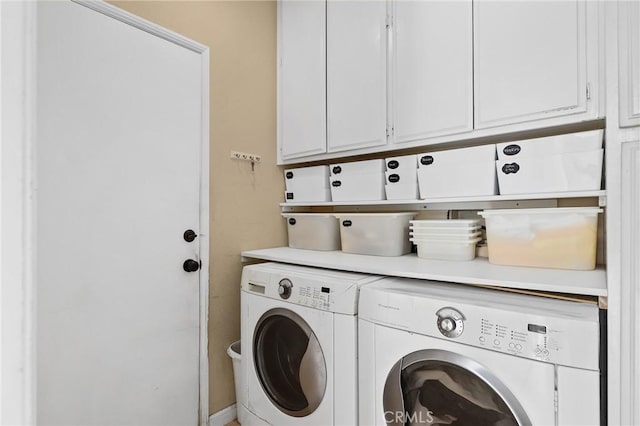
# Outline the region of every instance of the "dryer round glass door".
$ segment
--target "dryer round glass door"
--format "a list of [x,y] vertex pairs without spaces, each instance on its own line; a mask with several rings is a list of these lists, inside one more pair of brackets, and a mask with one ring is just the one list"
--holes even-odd
[[383,399],[384,414],[387,424],[396,425],[420,425],[418,424],[493,426],[523,426],[532,424],[522,407],[509,389],[481,364],[455,353],[441,350],[423,350],[409,354],[397,362],[391,370],[385,383]]
[[273,404],[282,412],[295,417],[303,417],[313,413],[322,401],[326,390],[327,376],[325,359],[317,337],[309,325],[297,313],[281,308],[268,310],[258,321],[253,338],[253,352],[254,364],[258,379],[264,391]]

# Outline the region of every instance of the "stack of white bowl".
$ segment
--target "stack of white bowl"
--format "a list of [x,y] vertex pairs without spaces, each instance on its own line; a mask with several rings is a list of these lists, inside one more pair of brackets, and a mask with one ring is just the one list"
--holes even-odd
[[464,261],[474,259],[476,254],[476,245],[481,239],[481,225],[480,220],[455,220],[414,220],[410,221],[410,239],[417,247],[417,254],[419,258],[431,259]]

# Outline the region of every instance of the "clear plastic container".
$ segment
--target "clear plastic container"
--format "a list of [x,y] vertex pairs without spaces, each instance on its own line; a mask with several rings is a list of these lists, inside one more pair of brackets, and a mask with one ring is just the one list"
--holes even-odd
[[339,219],[339,223],[342,251],[348,253],[383,256],[400,256],[410,252],[411,246],[408,236],[409,221],[418,214],[410,212],[403,213],[367,213],[333,214]]
[[293,248],[324,251],[340,250],[340,234],[338,222],[332,214],[306,213],[285,213],[281,215],[287,219],[287,224],[289,247]]
[[439,241],[425,241],[416,243],[417,249],[417,254],[419,258],[440,260],[463,261],[468,261],[474,259],[476,255],[476,244],[480,241],[480,237],[472,240],[461,242]]
[[430,236],[437,238],[444,236],[453,235],[457,235],[461,236],[464,235],[468,236],[473,235],[479,232],[481,228],[479,226],[466,228],[449,228],[445,227],[435,228],[417,228],[410,226],[410,233],[412,234]]
[[595,269],[598,213],[603,211],[595,206],[584,208],[554,208],[534,209],[488,210],[479,213],[486,220],[489,261],[495,264],[579,270],[590,270]]
[[468,241],[475,239],[481,236],[481,232],[477,230],[471,233],[436,233],[416,231],[410,231],[410,238],[414,243],[418,242],[427,241],[461,242]]

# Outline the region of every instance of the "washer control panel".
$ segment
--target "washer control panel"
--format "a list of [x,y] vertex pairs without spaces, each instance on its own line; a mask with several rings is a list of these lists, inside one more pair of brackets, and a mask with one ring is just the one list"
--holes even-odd
[[459,311],[450,307],[446,307],[436,311],[438,329],[443,336],[451,338],[457,338],[464,332],[464,324],[465,316]]

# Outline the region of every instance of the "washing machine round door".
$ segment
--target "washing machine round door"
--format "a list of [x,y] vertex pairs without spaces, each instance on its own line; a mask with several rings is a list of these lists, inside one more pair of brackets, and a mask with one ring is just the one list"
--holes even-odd
[[303,417],[313,413],[322,401],[326,390],[327,378],[326,363],[319,341],[310,326],[297,314],[287,309],[277,308],[266,311],[257,322],[253,338],[253,352],[254,364],[258,379],[264,391],[273,404],[282,412],[295,417]]
[[470,424],[476,426],[528,426],[532,424],[521,405],[507,387],[482,365],[470,359],[455,353],[441,350],[422,350],[407,355],[396,363],[387,377],[384,389],[383,402],[385,419],[388,424],[394,425],[417,424]]

